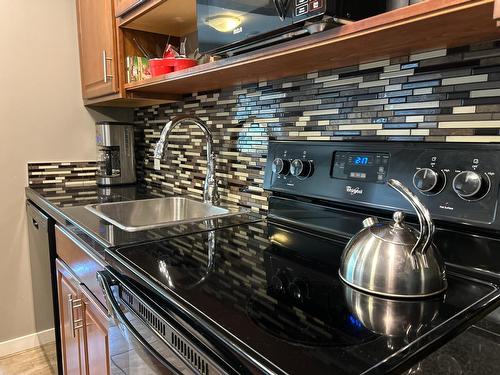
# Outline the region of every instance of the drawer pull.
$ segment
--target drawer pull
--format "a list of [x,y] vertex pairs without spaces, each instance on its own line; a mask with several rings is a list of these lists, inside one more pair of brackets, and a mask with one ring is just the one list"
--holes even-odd
[[75,316],[74,313],[75,309],[83,307],[82,303],[82,299],[73,299],[73,296],[70,294],[68,294],[68,300],[69,318],[69,322],[72,332],[72,336],[76,338],[76,330],[83,328],[83,319],[79,319],[75,320]]
[[106,50],[103,50],[102,52],[103,66],[103,79],[104,83],[108,83],[108,79],[112,79],[113,77],[113,75],[108,74],[108,68],[107,70],[108,65],[108,61],[112,61],[112,59],[111,57],[107,57],[106,52]]

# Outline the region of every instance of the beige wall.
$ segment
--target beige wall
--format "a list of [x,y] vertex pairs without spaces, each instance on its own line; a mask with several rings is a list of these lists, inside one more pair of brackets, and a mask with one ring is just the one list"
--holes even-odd
[[24,0],[20,1],[0,0],[0,174],[1,178],[0,189],[0,342],[35,332],[27,232],[25,223],[24,188],[27,183],[26,165],[28,161],[58,161],[95,160],[95,154],[93,117],[82,103],[80,87],[75,0]]

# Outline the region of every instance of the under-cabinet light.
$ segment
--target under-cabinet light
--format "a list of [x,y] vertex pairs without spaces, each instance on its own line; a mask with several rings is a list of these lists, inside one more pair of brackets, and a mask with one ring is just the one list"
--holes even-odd
[[220,32],[231,32],[241,25],[242,19],[239,17],[231,15],[217,15],[215,16],[209,17],[205,19],[205,23],[216,30]]

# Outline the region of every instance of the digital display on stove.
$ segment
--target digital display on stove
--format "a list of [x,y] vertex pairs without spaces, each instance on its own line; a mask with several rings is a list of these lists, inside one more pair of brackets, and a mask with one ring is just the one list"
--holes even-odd
[[365,155],[359,155],[357,156],[353,156],[353,157],[352,161],[354,165],[368,165],[369,163],[370,157]]
[[334,153],[331,177],[346,180],[354,180],[370,182],[377,182],[384,183],[386,179],[389,161],[389,154],[385,153],[369,153],[349,152],[339,151]]

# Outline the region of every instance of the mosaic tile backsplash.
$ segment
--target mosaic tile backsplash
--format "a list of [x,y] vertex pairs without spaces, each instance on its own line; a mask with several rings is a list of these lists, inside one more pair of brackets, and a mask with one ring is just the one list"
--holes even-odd
[[94,161],[81,161],[77,162],[34,162],[28,163],[28,185],[31,187],[42,187],[48,189],[58,189],[64,187],[72,187],[96,185],[96,179],[97,163]]
[[482,142],[500,142],[500,40],[457,48],[437,50],[336,69],[310,73],[285,79],[263,82],[210,92],[196,93],[185,98],[185,102],[139,109],[135,113],[136,126],[138,174],[152,190],[173,191],[178,194],[201,196],[206,164],[203,149],[204,142],[202,133],[195,127],[180,129],[172,136],[168,151],[168,160],[162,163],[161,171],[153,170],[153,150],[163,125],[176,114],[187,113],[201,117],[212,130],[218,159],[217,166],[222,202],[238,204],[258,212],[266,210],[267,196],[262,187],[268,140],[321,140],[340,141],[344,140]]

